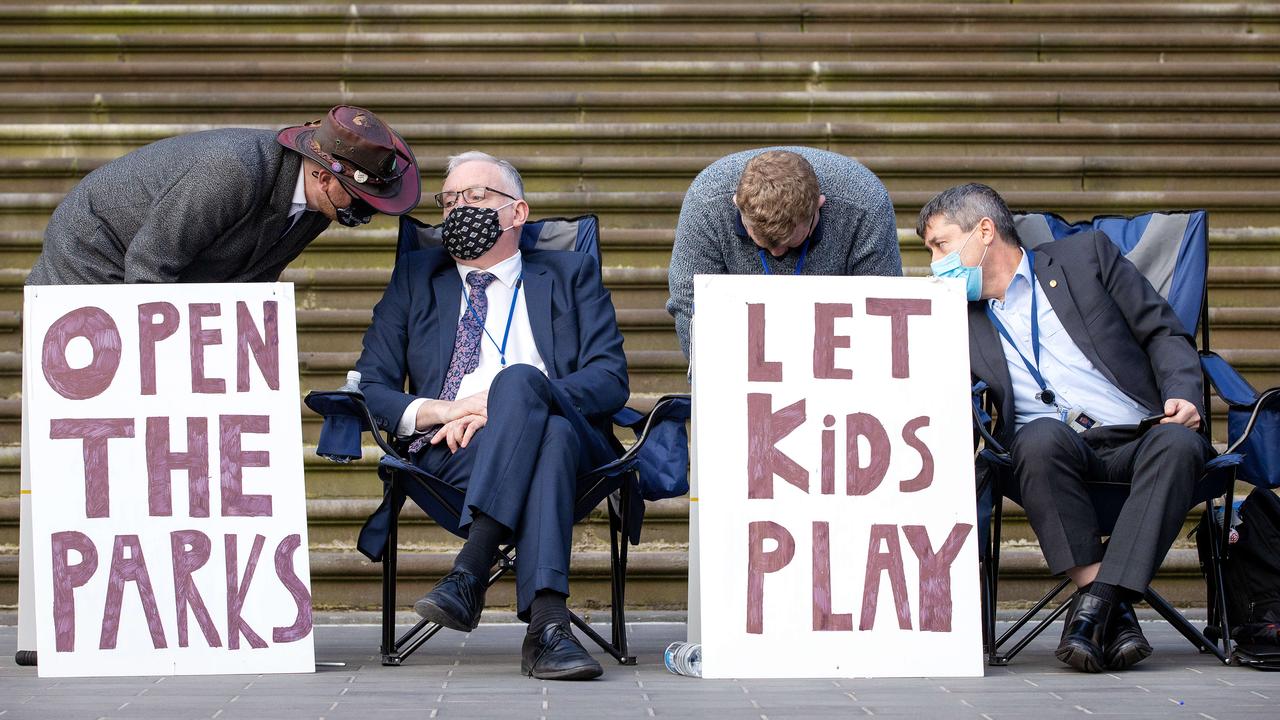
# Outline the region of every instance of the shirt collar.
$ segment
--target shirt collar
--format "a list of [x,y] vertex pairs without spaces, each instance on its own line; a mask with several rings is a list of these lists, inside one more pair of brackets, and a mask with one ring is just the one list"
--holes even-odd
[[[497,280],[509,288],[514,288],[515,284],[522,274],[522,254],[518,252],[512,256],[490,267],[486,271],[494,275]],[[477,267],[465,265],[459,262],[456,266],[460,276],[465,283],[467,275],[473,271],[482,270]]]
[[1031,277],[1031,269],[1029,260],[1029,256],[1024,249],[1020,248],[1022,257],[1017,269],[1011,278],[1004,294],[1005,299],[1003,303],[992,297],[988,302],[990,306],[998,308],[1004,308],[1009,301],[1011,293],[1015,293],[1016,289],[1025,283],[1028,288],[1030,287]]
[[305,162],[300,169],[298,175],[291,204],[290,215],[293,215],[308,209],[305,191]]

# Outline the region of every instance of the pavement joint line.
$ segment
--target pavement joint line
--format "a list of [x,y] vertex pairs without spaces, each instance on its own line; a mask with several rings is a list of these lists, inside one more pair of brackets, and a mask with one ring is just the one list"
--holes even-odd
[[343,688],[340,693],[340,696],[344,696],[349,690],[349,688]]
[[1202,712],[1198,714],[1207,720],[1215,720],[1217,719],[1213,717]]
[[876,714],[875,713],[865,706],[861,706],[861,708],[866,715],[870,716],[874,716]]
[[1149,693],[1152,692],[1148,689],[1140,685],[1135,685],[1135,688],[1139,689],[1145,692]]
[[1095,714],[1091,710],[1079,705],[1074,705],[1075,709],[1079,710],[1084,713],[1090,715]]
[[117,712],[122,710],[130,704],[129,702],[125,702],[117,708]]
[[859,702],[854,692],[846,692],[845,695],[855,702]]
[[329,709],[330,712],[336,710],[339,704],[339,703],[335,701],[331,705]]
[[980,714],[980,716],[985,720],[993,720],[993,718],[989,715],[985,713]]
[[215,720],[223,713],[223,709],[219,709],[211,716],[211,720]]
[[1115,680],[1122,680],[1122,678],[1112,673],[1107,673],[1107,677],[1109,677]]
[[961,698],[959,702],[967,707],[975,709],[973,705],[963,698]]
[[945,693],[950,693],[951,691],[944,686],[938,686],[938,689]]
[[1250,692],[1255,695],[1263,699],[1270,699],[1269,697],[1260,693],[1256,691],[1250,691]]
[[1029,679],[1024,678],[1023,681],[1024,682],[1033,687],[1039,687],[1039,685]]
[[1170,697],[1170,698],[1167,699],[1172,703],[1176,705],[1182,706],[1185,704],[1184,701],[1181,701]]
[[1189,670],[1197,674],[1203,674],[1203,672],[1197,669],[1190,667],[1186,667],[1185,669]]
[[1233,687],[1236,685],[1222,678],[1217,678],[1218,682],[1220,682],[1228,686]]
[[440,703],[444,702],[443,701],[444,696],[445,695],[442,694],[438,695],[435,701],[435,702]]
[[433,718],[437,717],[438,713],[438,708],[432,708],[429,715],[429,718]]
[[1061,701],[1063,700],[1063,698],[1055,692],[1049,691],[1048,694],[1055,699]]
[[654,710],[651,706],[647,706],[646,709],[647,715],[650,717],[654,717],[656,716]]

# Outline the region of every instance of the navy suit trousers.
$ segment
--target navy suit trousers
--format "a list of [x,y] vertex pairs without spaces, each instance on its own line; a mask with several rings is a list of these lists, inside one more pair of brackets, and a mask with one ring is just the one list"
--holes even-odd
[[487,401],[488,415],[487,425],[476,433],[467,447],[452,453],[445,442],[428,446],[413,461],[421,468],[441,481],[466,492],[458,528],[447,528],[465,536],[475,513],[486,514],[510,530],[516,546],[517,610],[524,617],[537,590],[553,590],[567,595],[572,533],[579,475],[593,466],[594,455],[600,441],[597,432],[576,409],[561,402],[547,377],[530,365],[513,365],[500,372],[491,384]]

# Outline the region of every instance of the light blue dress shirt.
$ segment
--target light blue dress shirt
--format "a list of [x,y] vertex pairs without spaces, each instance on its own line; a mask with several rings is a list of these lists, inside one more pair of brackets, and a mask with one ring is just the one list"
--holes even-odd
[[1065,421],[1071,409],[1081,409],[1101,425],[1135,424],[1154,411],[1145,409],[1113,385],[1082,352],[1064,329],[1043,289],[1035,285],[1040,347],[1039,372],[1055,395],[1055,404],[1047,405],[1034,397],[1041,389],[1017,352],[1035,363],[1031,340],[1031,302],[1032,282],[1028,255],[1024,250],[1021,262],[1005,293],[1004,301],[988,300],[990,308],[1017,344],[1016,348],[1001,336],[1001,340],[1012,384],[1016,428],[1020,429],[1026,424],[1040,417],[1050,417]]

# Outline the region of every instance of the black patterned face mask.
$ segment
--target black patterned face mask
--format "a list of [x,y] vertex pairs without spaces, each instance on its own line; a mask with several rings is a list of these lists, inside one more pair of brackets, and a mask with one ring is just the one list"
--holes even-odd
[[337,221],[342,225],[348,227],[356,227],[369,223],[376,211],[361,199],[354,197],[348,207],[342,208],[335,208]]
[[[444,220],[442,227],[442,243],[445,250],[456,259],[465,261],[476,259],[491,249],[505,230],[510,228],[501,228],[497,209],[467,205],[460,205],[452,210]],[[504,208],[514,203],[508,203]]]

